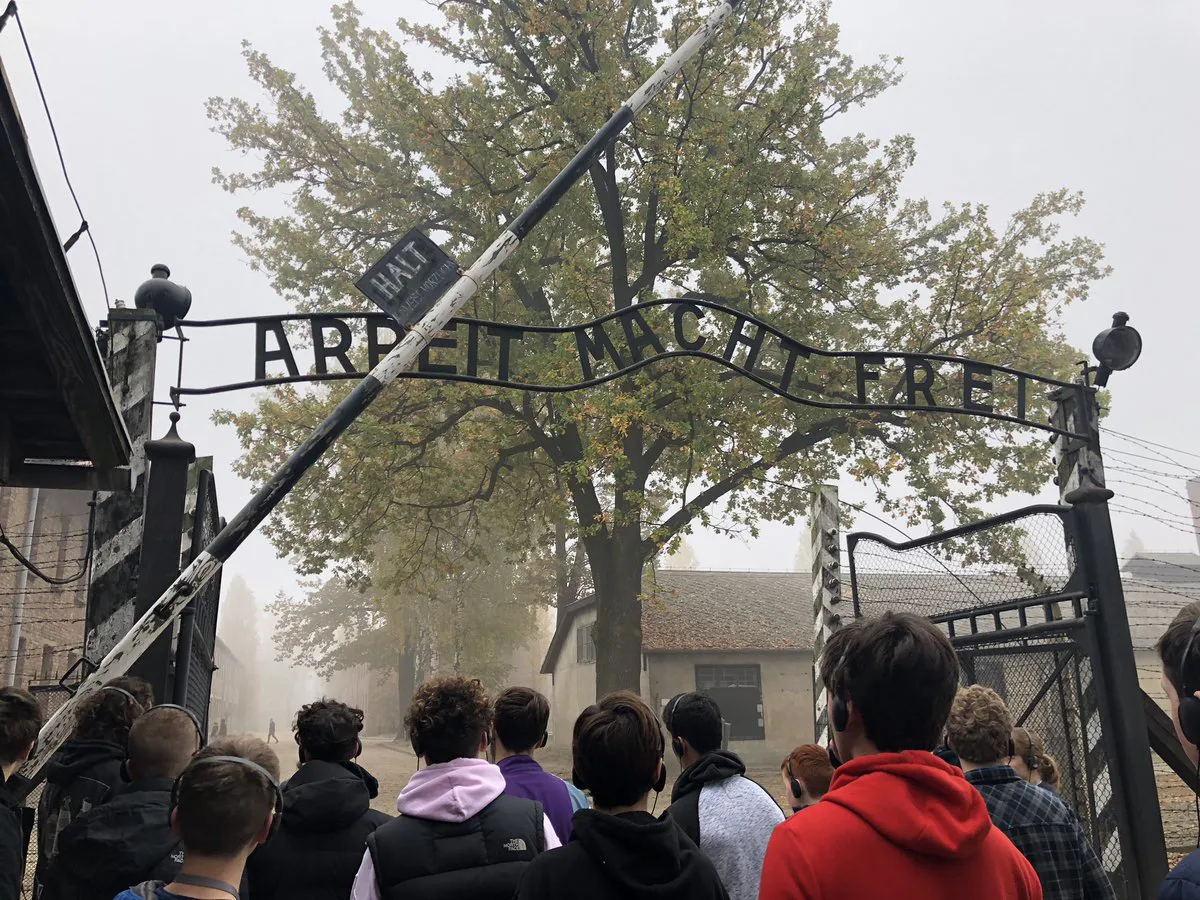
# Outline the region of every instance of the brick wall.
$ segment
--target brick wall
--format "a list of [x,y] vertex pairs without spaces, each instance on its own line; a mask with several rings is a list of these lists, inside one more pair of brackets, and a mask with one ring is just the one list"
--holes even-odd
[[8,549],[0,549],[0,652],[4,665],[0,672],[6,684],[14,656],[11,649],[14,628],[20,628],[15,664],[15,683],[24,687],[56,683],[82,653],[88,577],[85,570],[91,494],[84,492],[40,490],[35,513],[30,517],[31,490],[0,486],[0,523],[8,540],[22,549],[31,530],[33,539],[29,560],[46,575],[56,578],[79,577],[68,585],[53,586],[30,572],[25,574],[24,607],[17,616],[22,566]]

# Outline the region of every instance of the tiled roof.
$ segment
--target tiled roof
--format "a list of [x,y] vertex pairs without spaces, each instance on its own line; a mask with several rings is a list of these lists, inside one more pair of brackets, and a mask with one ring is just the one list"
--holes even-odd
[[[812,647],[812,582],[810,574],[661,569],[643,581],[643,651],[688,650],[798,650]],[[590,596],[561,609],[558,623],[541,668],[543,674],[551,673],[577,613],[594,605],[595,599]]]
[[643,649],[648,652],[670,650],[796,650],[810,648],[812,639],[812,577],[807,573],[783,573],[683,570],[659,570],[643,582]]
[[1200,585],[1200,555],[1193,553],[1151,553],[1139,552],[1125,562],[1122,572],[1128,579],[1165,585],[1186,584]]

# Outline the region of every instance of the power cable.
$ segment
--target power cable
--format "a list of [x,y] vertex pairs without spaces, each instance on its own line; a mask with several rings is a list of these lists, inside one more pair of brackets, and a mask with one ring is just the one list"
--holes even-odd
[[10,0],[0,20],[0,29],[7,18],[12,17],[16,22],[30,65],[52,135],[63,176],[80,219],[80,226],[67,240],[63,246],[64,252],[69,252],[81,235],[86,234],[92,247],[107,308],[111,311],[112,307],[102,263],[98,248],[68,173],[61,145],[39,74],[15,0]]

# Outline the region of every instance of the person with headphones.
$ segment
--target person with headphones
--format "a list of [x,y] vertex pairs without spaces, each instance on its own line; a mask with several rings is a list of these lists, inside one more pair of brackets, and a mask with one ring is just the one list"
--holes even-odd
[[728,895],[712,862],[693,843],[666,811],[656,818],[650,810],[650,793],[659,794],[666,786],[665,740],[657,717],[640,697],[628,691],[606,695],[599,703],[582,711],[575,724],[572,749],[574,782],[592,793],[594,808],[576,812],[573,821],[574,836],[570,844],[537,857],[525,870],[515,900],[639,900],[726,900]]
[[664,721],[670,736],[670,747],[683,770],[673,786],[669,813],[691,839],[713,863],[732,900],[756,900],[765,850],[773,829],[785,819],[776,801],[757,782],[745,777],[746,766],[734,752],[722,750],[723,722],[718,704],[706,693],[688,692],[674,696],[664,708]]
[[1046,900],[1115,900],[1115,891],[1099,859],[1075,816],[1055,794],[1041,790],[1017,773],[1009,763],[1020,754],[1014,745],[1011,717],[1001,697],[993,689],[974,684],[957,692],[947,725],[947,742],[960,758],[966,780],[981,793],[992,821],[1035,868]]
[[[1176,733],[1193,766],[1200,768],[1200,636],[1200,603],[1194,602],[1183,607],[1155,645],[1162,665],[1161,685],[1170,703],[1172,719]],[[1200,900],[1200,849],[1183,858],[1168,875],[1160,888],[1159,900]]]
[[523,871],[540,852],[560,845],[552,825],[539,802],[505,794],[506,780],[498,767],[478,757],[487,751],[493,720],[492,703],[480,680],[449,675],[424,682],[415,692],[404,722],[420,768],[400,793],[395,806],[400,815],[371,833],[352,890],[352,900],[400,900],[414,896],[430,900],[511,900]]
[[40,900],[108,900],[130,885],[153,879],[169,882],[180,868],[184,856],[178,835],[174,833],[169,822],[170,800],[174,783],[201,747],[202,728],[193,714],[182,708],[170,705],[152,708],[138,718],[130,729],[124,775],[128,782],[118,788],[109,801],[84,812],[59,834],[58,853],[48,868]]
[[941,741],[961,673],[953,646],[945,634],[927,619],[910,613],[885,612],[882,616],[855,620],[834,631],[823,648],[818,672],[829,698],[830,737],[839,762],[830,790],[820,802],[775,828],[764,861],[759,900],[857,900],[869,897],[968,897],[974,900],[1040,900],[1043,891],[1032,866],[993,824],[982,796],[956,770],[931,752]]
[[122,784],[120,772],[127,755],[127,743],[130,730],[137,718],[154,705],[153,691],[149,684],[140,678],[125,676],[110,680],[81,702],[76,711],[74,732],[53,755],[46,768],[46,777],[37,810],[37,856],[34,898],[39,897],[49,867],[57,853],[59,836],[77,816],[86,810],[106,802]]
[[786,757],[780,767],[788,803],[794,814],[815,804],[828,792],[835,770],[826,750],[816,744],[805,744],[797,747]]
[[298,748],[299,768],[283,786],[283,815],[277,837],[254,852],[247,865],[249,890],[254,900],[271,900],[276,897],[299,900],[348,900],[368,836],[393,817],[369,807],[371,800],[378,796],[378,780],[356,762],[363,749],[359,736],[363,726],[363,711],[324,697],[302,707],[295,717],[294,734]]
[[23,894],[22,885],[25,868],[26,844],[23,822],[22,804],[15,799],[4,785],[22,767],[34,750],[43,721],[43,713],[34,696],[27,691],[17,687],[2,687],[0,691],[0,900],[20,900]]
[[144,881],[115,896],[114,900],[238,900],[247,858],[258,847],[269,840],[278,828],[283,801],[279,785],[279,760],[273,751],[260,739],[248,736],[236,736],[218,740],[197,753],[172,785],[169,814],[171,826],[182,842],[183,864],[169,882],[158,880]]
[[573,809],[572,799],[565,781],[545,771],[532,755],[535,750],[544,748],[547,742],[550,707],[544,695],[528,687],[510,687],[501,693],[495,700],[490,752],[506,781],[505,793],[510,796],[523,797],[541,803],[561,843],[566,844],[570,838]]

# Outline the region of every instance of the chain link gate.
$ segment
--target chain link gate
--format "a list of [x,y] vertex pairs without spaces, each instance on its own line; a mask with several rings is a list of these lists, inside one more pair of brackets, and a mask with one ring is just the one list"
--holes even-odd
[[1128,825],[1114,781],[1120,774],[1110,762],[1115,754],[1112,717],[1108,710],[1096,635],[1098,607],[1091,598],[1072,507],[1035,506],[927,538],[900,543],[869,533],[850,534],[847,543],[855,617],[876,617],[890,610],[926,615],[949,635],[958,655],[964,684],[978,683],[998,691],[1017,724],[1039,733],[1060,766],[1060,796],[1074,811],[1121,897],[1139,897],[1138,887],[1126,872]]

